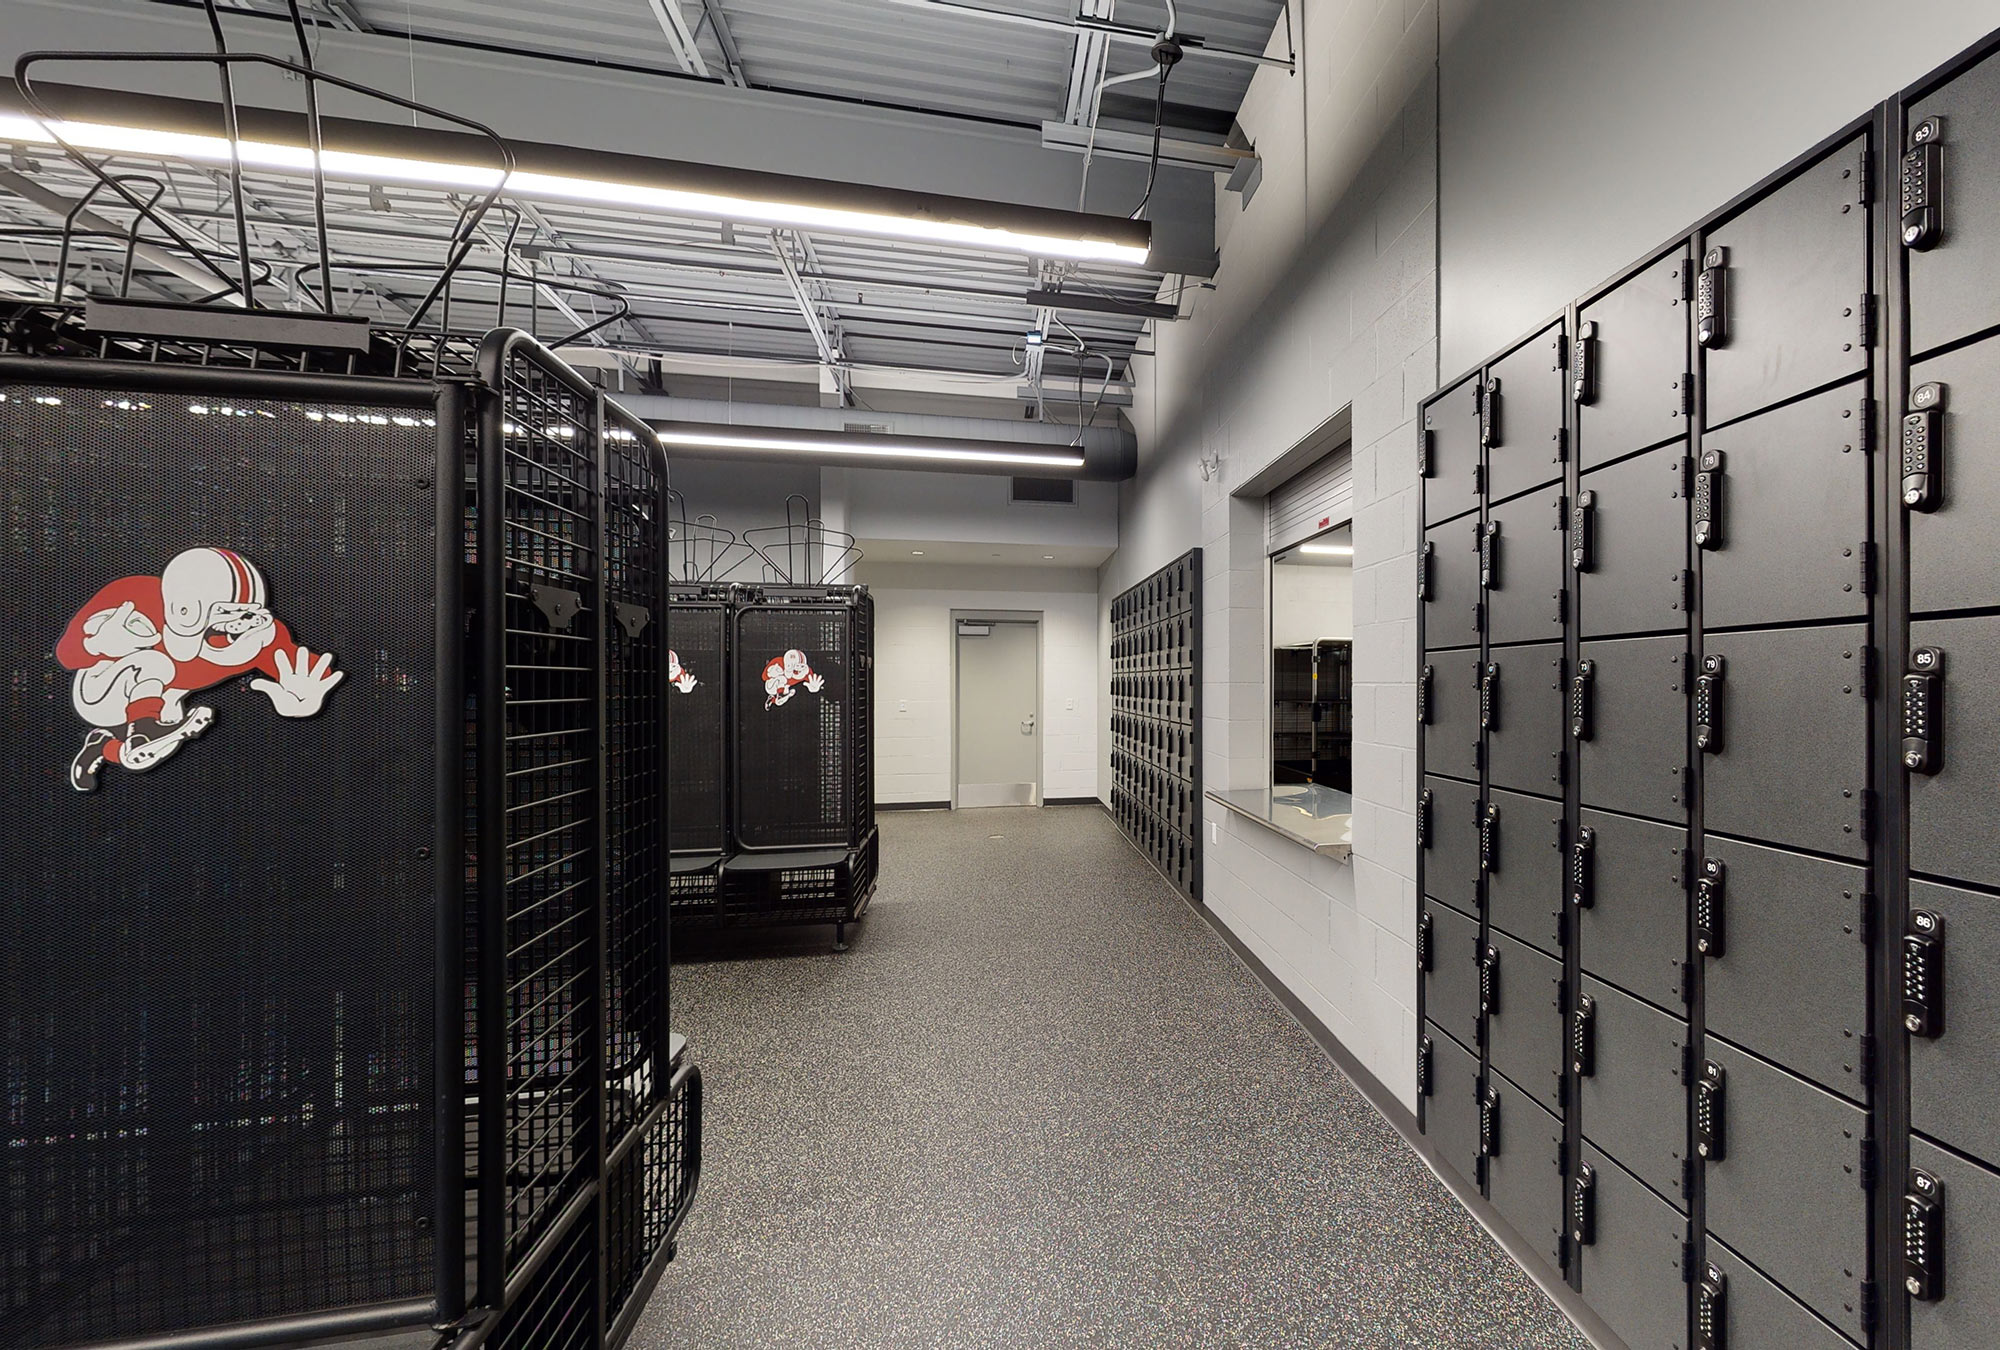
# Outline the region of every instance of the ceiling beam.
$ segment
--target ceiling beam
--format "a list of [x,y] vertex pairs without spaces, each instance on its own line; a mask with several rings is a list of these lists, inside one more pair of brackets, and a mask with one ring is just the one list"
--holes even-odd
[[727,71],[726,82],[739,87],[748,87],[749,83],[733,34],[723,12],[721,0],[701,0],[708,25],[713,32],[724,58]]
[[[995,22],[1055,31],[1102,34],[1112,42],[1149,48],[1162,36],[1159,31],[1082,13],[1070,20],[1023,13],[969,0],[890,0],[894,3]],[[1175,35],[1186,57],[1212,58],[1240,64],[1267,65],[1291,70],[1293,63],[1289,58],[1269,56],[1263,52],[1206,43],[1200,36],[1177,31]]]
[[677,0],[647,0],[677,61],[684,72],[707,80],[710,75],[694,34],[688,27]]

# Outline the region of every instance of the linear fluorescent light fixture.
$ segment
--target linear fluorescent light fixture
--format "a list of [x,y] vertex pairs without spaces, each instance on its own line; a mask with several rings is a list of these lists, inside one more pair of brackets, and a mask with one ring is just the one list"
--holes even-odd
[[898,460],[923,460],[947,463],[1001,465],[1023,468],[1056,469],[1082,469],[1086,461],[1081,452],[1058,450],[1046,453],[991,447],[974,441],[959,444],[943,441],[832,434],[792,433],[769,429],[737,429],[682,426],[658,428],[657,435],[666,446],[691,450],[835,456]]
[[[518,168],[507,177],[506,192],[517,197],[622,207],[662,213],[848,234],[867,235],[1078,261],[1144,264],[1149,249],[1133,242],[1088,234],[1053,234],[917,212],[879,211],[637,183]],[[76,120],[45,123],[34,116],[0,111],[0,141],[53,145],[59,139],[81,150],[228,166],[231,142],[223,136]],[[321,168],[329,178],[484,193],[502,174],[498,167],[328,148],[321,153]],[[309,177],[314,167],[309,147],[244,137],[235,144],[244,167]]]
[[1298,547],[1298,552],[1305,554],[1323,556],[1352,556],[1354,552],[1352,545],[1329,545],[1305,544]]

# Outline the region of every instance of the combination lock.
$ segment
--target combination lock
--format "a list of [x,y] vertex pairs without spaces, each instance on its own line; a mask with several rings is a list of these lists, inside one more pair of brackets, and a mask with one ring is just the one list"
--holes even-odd
[[1927,382],[1910,391],[1910,408],[1901,421],[1901,499],[1906,509],[1922,512],[1935,511],[1941,500],[1942,414],[1945,403],[1946,386],[1938,382]]
[[1925,251],[1934,246],[1941,233],[1941,120],[1935,116],[1921,120],[1910,132],[1910,150],[1902,157],[1900,177],[1900,232],[1903,245],[1915,251]]
[[1427,1098],[1432,1095],[1432,1038],[1424,1034],[1419,1041],[1417,1073],[1419,1095]]
[[1712,1263],[1705,1263],[1696,1287],[1695,1302],[1695,1350],[1726,1350],[1726,1301],[1727,1279],[1725,1272]]
[[1724,933],[1725,865],[1720,858],[1703,858],[1695,888],[1694,932],[1696,951],[1712,959],[1724,955]]
[[1592,907],[1594,896],[1594,847],[1596,835],[1593,827],[1583,826],[1578,831],[1576,840],[1572,846],[1568,882],[1570,902],[1579,910]]
[[1433,791],[1427,788],[1422,791],[1419,798],[1417,814],[1417,843],[1420,848],[1428,848],[1430,844],[1430,828]]
[[1580,324],[1573,346],[1572,375],[1572,395],[1575,403],[1587,405],[1596,401],[1595,379],[1597,332],[1594,321],[1585,321]]
[[1595,669],[1594,661],[1586,659],[1579,662],[1576,674],[1571,678],[1569,704],[1569,727],[1571,737],[1578,741],[1589,741],[1592,735],[1591,690]]
[[1484,1157],[1498,1156],[1500,1149],[1500,1095],[1496,1086],[1487,1084],[1479,1097],[1479,1156]]
[[1931,775],[1939,772],[1940,762],[1944,654],[1936,647],[1919,647],[1911,651],[1909,669],[1902,680],[1901,725],[1901,759],[1906,770],[1913,774]]
[[1430,726],[1429,699],[1434,667],[1425,664],[1422,668],[1417,689],[1417,720],[1420,726]]
[[1570,548],[1572,564],[1578,572],[1589,572],[1593,566],[1592,525],[1594,516],[1595,490],[1586,489],[1580,491],[1572,508],[1570,523]]
[[1578,998],[1572,1022],[1570,1054],[1572,1072],[1581,1077],[1591,1077],[1594,1073],[1594,1017],[1596,1009],[1595,999],[1591,995],[1581,994]]
[[1482,669],[1479,687],[1480,703],[1480,723],[1482,730],[1490,731],[1497,730],[1499,693],[1500,667],[1497,663],[1488,663]]
[[1708,753],[1718,753],[1723,749],[1722,694],[1726,665],[1725,658],[1719,654],[1707,654],[1702,657],[1700,672],[1695,681],[1694,702],[1694,724],[1695,744],[1698,750]]
[[1479,868],[1482,872],[1491,873],[1498,870],[1498,831],[1500,811],[1498,805],[1489,803],[1479,813],[1477,818],[1478,834]]
[[1481,405],[1481,445],[1487,447],[1501,444],[1501,379],[1495,375],[1484,384]]
[[1725,463],[1724,451],[1712,449],[1702,451],[1698,461],[1694,484],[1692,513],[1695,545],[1700,548],[1715,549],[1722,547],[1720,514],[1721,480]]
[[1903,1199],[1903,1253],[1906,1290],[1913,1300],[1928,1302],[1940,1300],[1944,1292],[1943,1236],[1944,1200],[1942,1182],[1917,1168],[1909,1173],[1909,1185]]
[[1475,522],[1474,526],[1476,546],[1480,561],[1480,584],[1483,589],[1499,589],[1500,583],[1497,569],[1501,523],[1497,521],[1482,523]]
[[1499,953],[1496,947],[1486,946],[1479,962],[1479,1009],[1482,1014],[1491,1014],[1499,1011]]
[[1428,602],[1431,598],[1432,563],[1435,552],[1435,541],[1426,541],[1420,552],[1417,570],[1418,577],[1417,594],[1419,602]]
[[1931,1039],[1940,1036],[1944,1030],[1943,983],[1944,935],[1942,917],[1932,911],[1917,909],[1910,912],[1902,950],[1902,1022],[1911,1036]]
[[1725,1072],[1721,1065],[1712,1060],[1704,1060],[1695,1087],[1695,1150],[1698,1157],[1709,1162],[1722,1160],[1726,1155],[1725,1142],[1724,1097]]
[[1595,1241],[1595,1209],[1594,1192],[1596,1175],[1593,1167],[1587,1163],[1579,1163],[1572,1181],[1568,1220],[1569,1234],[1572,1242],[1579,1246],[1589,1246]]
[[1696,308],[1697,342],[1704,348],[1720,347],[1726,340],[1726,278],[1728,251],[1726,247],[1718,246],[1706,250],[1696,288]]

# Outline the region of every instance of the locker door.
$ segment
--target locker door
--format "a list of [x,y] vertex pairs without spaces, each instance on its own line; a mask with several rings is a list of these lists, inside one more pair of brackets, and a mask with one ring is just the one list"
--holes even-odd
[[1479,377],[1476,373],[1437,398],[1424,410],[1425,524],[1434,525],[1473,510],[1478,505],[1482,458],[1478,401]]
[[1939,232],[1930,247],[1908,249],[1911,351],[1916,354],[2000,323],[2000,298],[1992,285],[2000,270],[2000,59],[1988,58],[1908,108],[1908,125],[1913,133],[1926,118],[1938,118],[1939,172],[1930,185],[1939,207]]
[[1493,789],[1489,801],[1492,816],[1489,823],[1488,921],[1509,934],[1552,955],[1559,953],[1557,930],[1562,907],[1563,867],[1563,803]]
[[[1706,351],[1707,422],[1715,427],[1808,390],[1861,373],[1868,358],[1861,336],[1863,297],[1867,289],[1868,211],[1861,203],[1861,154],[1867,138],[1857,136],[1709,234],[1696,281],[1700,289],[1719,248],[1725,250],[1720,280],[1722,337]],[[1703,326],[1699,297],[1696,316],[1698,337]]]
[[1479,571],[1479,520],[1474,516],[1427,530],[1418,564],[1422,579],[1420,592],[1423,596],[1424,640],[1426,651],[1479,644],[1476,610],[1482,599]]
[[1992,695],[2000,686],[2000,618],[1987,616],[1911,623],[1910,647],[1935,649],[1943,653],[1942,704],[1932,719],[1939,759],[1935,773],[1910,774],[1910,859],[1913,872],[2000,887],[2000,790],[1996,790],[1995,764],[2000,764],[2000,705]]
[[1537,486],[1555,482],[1562,476],[1562,447],[1565,376],[1562,368],[1563,338],[1558,325],[1543,331],[1494,363],[1489,370],[1489,415],[1492,439],[1487,452],[1489,501],[1500,501]]
[[1442,1158],[1469,1181],[1477,1182],[1479,1135],[1478,1121],[1479,1067],[1477,1058],[1436,1027],[1427,1024],[1426,1031],[1430,1039],[1430,1091],[1424,1101],[1424,1133]]
[[[1765,413],[1703,438],[1701,468],[1709,485],[1710,545],[1702,550],[1703,623],[1708,630],[1742,625],[1866,616],[1867,607],[1863,557],[1869,533],[1869,471],[1865,437],[1865,386],[1850,385]],[[1697,480],[1697,517],[1702,498]]]
[[1580,680],[1586,733],[1578,747],[1581,799],[1583,804],[1661,819],[1685,819],[1682,776],[1687,752],[1686,637],[1673,636],[1582,643],[1579,669],[1571,674],[1573,703]]
[[1561,1002],[1562,963],[1501,933],[1488,931],[1487,958],[1494,968],[1488,976],[1496,990],[1487,1024],[1488,1062],[1552,1111],[1562,1111],[1563,1017]]
[[1426,842],[1424,853],[1424,893],[1469,914],[1477,915],[1479,876],[1477,838],[1479,792],[1475,785],[1450,779],[1427,777],[1420,805]]
[[[1704,1040],[1703,1055],[1722,1070],[1720,1101],[1714,1109],[1722,1122],[1721,1157],[1706,1160],[1706,1210],[1709,1229],[1848,1335],[1863,1340],[1858,1289],[1867,1272],[1867,1195],[1859,1183],[1859,1151],[1867,1126],[1867,1112],[1710,1037]],[[1697,1117],[1706,1067],[1696,1065]]]
[[[1993,1240],[2000,1231],[2000,1175],[1948,1153],[1920,1139],[1911,1140],[1911,1166],[1942,1184],[1942,1294],[1935,1300],[1910,1300],[1910,1350],[1991,1350],[1995,1327],[2000,1325],[2000,1243]],[[1904,1193],[1892,1184],[1891,1198]]]
[[1477,753],[1480,730],[1479,653],[1477,647],[1427,654],[1423,677],[1426,682],[1418,694],[1424,706],[1423,746],[1426,772],[1478,779]]
[[[1578,405],[1579,464],[1585,469],[1685,434],[1687,419],[1683,401],[1688,385],[1688,306],[1683,300],[1683,272],[1688,262],[1684,247],[1657,261],[1579,311],[1579,343],[1585,375]],[[1572,390],[1576,388],[1577,362],[1572,360]]]
[[1721,1293],[1716,1302],[1720,1335],[1715,1344],[1734,1350],[1852,1350],[1852,1344],[1819,1320],[1807,1308],[1712,1236],[1707,1243],[1707,1269],[1698,1271],[1698,1300],[1710,1287]]
[[1586,473],[1572,510],[1569,546],[1579,568],[1581,634],[1591,637],[1686,628],[1687,512],[1684,488],[1685,442],[1676,442],[1617,464]]
[[1554,488],[1535,492],[1490,509],[1491,584],[1484,596],[1488,607],[1488,639],[1493,644],[1558,639],[1562,636],[1565,538],[1561,491]]
[[1555,1272],[1561,1270],[1563,1217],[1562,1128],[1557,1118],[1502,1076],[1490,1075],[1488,1085],[1497,1098],[1491,1151],[1487,1164],[1488,1194],[1497,1211]]
[[[2000,605],[2000,570],[1993,567],[1994,521],[2000,519],[2000,458],[1990,452],[2000,440],[2000,337],[1990,339],[1915,365],[1910,376],[1912,389],[1934,383],[1943,389],[1942,410],[1935,415],[1937,438],[1929,451],[1936,465],[1934,509],[1906,511],[1910,530],[1911,604],[1915,612]],[[1897,458],[1891,458],[1891,472],[1899,472]]]
[[1679,1202],[1687,1140],[1687,1087],[1681,1082],[1688,1024],[1586,975],[1581,981],[1581,996],[1572,1012],[1570,1052],[1573,1065],[1581,1059],[1579,1103],[1585,1137],[1658,1192]]
[[1493,679],[1492,713],[1487,734],[1487,767],[1489,782],[1496,787],[1555,796],[1562,792],[1563,716],[1563,654],[1561,644],[1552,643],[1502,649],[1489,653]]
[[1867,840],[1861,826],[1867,775],[1866,629],[1860,625],[1708,635],[1703,661],[1719,656],[1725,662],[1715,706],[1720,748],[1705,755],[1706,823],[1711,830],[1857,858],[1865,857]]
[[1697,869],[1697,878],[1713,898],[1697,904],[1698,924],[1705,912],[1716,935],[1706,956],[1706,1028],[1830,1089],[1860,1101],[1866,1094],[1858,1074],[1860,1038],[1867,1033],[1868,951],[1856,931],[1868,879],[1865,868],[1708,836],[1705,863],[1720,870]]
[[1993,1068],[2000,1060],[2000,898],[1913,880],[1908,902],[1912,912],[1934,916],[1940,923],[1906,926],[1905,937],[1931,937],[1933,994],[1930,999],[1940,1010],[1938,1034],[1910,1036],[1911,1128],[2000,1166],[2000,1077]]
[[1686,836],[1684,829],[1585,809],[1579,814],[1580,828],[1591,831],[1584,862],[1588,906],[1574,906],[1583,969],[1668,1009],[1682,1009],[1682,973],[1687,949]]
[[1476,1046],[1479,1010],[1478,923],[1446,906],[1426,900],[1423,913],[1430,930],[1427,938],[1420,932],[1419,943],[1429,942],[1430,969],[1423,972],[1426,1017],[1468,1047]]
[[[1583,1297],[1632,1350],[1684,1350],[1688,1344],[1686,1287],[1682,1279],[1683,1244],[1687,1239],[1687,1222],[1679,1212],[1587,1142],[1582,1149],[1583,1168],[1571,1180],[1568,1218],[1572,1240],[1576,1240],[1579,1209],[1587,1217],[1581,1248]],[[1583,1185],[1585,1198],[1579,1204],[1578,1187]]]

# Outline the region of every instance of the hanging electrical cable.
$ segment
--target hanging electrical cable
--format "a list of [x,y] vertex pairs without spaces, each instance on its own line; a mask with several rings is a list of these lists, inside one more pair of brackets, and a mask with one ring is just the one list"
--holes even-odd
[[1156,185],[1161,156],[1166,88],[1171,70],[1182,58],[1182,48],[1172,37],[1163,37],[1152,49],[1158,76],[1156,87],[1151,146],[1146,187],[1139,203],[1130,214],[1130,218],[1138,219],[1148,206]]

